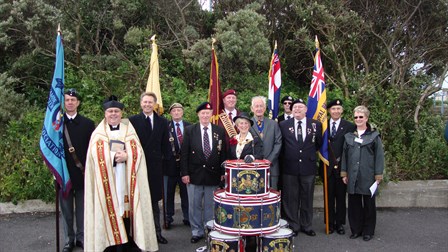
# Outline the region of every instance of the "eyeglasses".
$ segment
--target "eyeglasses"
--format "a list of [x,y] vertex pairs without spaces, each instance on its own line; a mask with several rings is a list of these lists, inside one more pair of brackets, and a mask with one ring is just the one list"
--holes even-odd
[[282,104],[287,105],[291,105],[293,103],[291,102],[285,102]]
[[357,118],[362,119],[365,117],[363,116],[354,116],[354,119],[359,119]]

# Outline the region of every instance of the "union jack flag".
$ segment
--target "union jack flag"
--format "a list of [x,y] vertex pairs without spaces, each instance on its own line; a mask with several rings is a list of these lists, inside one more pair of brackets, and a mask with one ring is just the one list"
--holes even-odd
[[323,141],[319,151],[319,156],[322,161],[327,165],[329,165],[328,158],[328,126],[326,106],[326,93],[325,86],[324,69],[322,65],[319,44],[318,40],[316,35],[315,41],[316,45],[316,53],[314,58],[314,62],[313,77],[311,83],[310,91],[308,99],[307,107],[308,109],[306,114],[307,118],[312,118],[321,122],[322,126],[322,131]]
[[281,89],[281,68],[278,53],[277,46],[277,42],[275,42],[274,50],[271,61],[270,65],[269,76],[269,83],[268,102],[269,118],[273,119],[277,118],[279,110],[279,105]]

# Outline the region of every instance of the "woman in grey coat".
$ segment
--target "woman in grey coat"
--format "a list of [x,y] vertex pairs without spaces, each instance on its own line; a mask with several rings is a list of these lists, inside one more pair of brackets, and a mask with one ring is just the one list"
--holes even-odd
[[343,182],[347,184],[348,200],[348,217],[352,234],[349,239],[354,239],[362,235],[365,242],[371,240],[374,234],[376,222],[376,208],[375,199],[376,191],[371,194],[370,188],[374,183],[379,184],[383,178],[384,162],[384,154],[382,142],[378,131],[374,129],[367,123],[370,112],[365,106],[359,106],[354,109],[354,121],[357,127],[356,132],[346,133],[341,165],[341,177],[343,177]]

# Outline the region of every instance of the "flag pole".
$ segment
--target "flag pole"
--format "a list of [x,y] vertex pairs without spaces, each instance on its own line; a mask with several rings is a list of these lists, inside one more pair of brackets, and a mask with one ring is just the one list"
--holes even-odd
[[[327,168],[327,163],[326,165],[323,161],[324,175],[324,202],[325,220],[325,229],[327,236],[329,233],[329,219],[328,200],[328,187]],[[315,39],[315,47],[319,49],[320,52],[320,47],[318,39],[316,34]]]
[[59,219],[59,196],[60,188],[58,183],[55,179],[54,181],[55,191],[55,208],[56,214],[55,213],[56,224],[56,252],[59,252],[60,250],[60,244]]
[[[56,179],[56,177],[54,181],[55,189],[55,213],[56,231],[56,252],[59,252],[60,250],[60,236],[59,217],[59,196],[60,188]],[[61,35],[62,31],[61,33],[60,23],[59,22],[57,31],[58,35]]]

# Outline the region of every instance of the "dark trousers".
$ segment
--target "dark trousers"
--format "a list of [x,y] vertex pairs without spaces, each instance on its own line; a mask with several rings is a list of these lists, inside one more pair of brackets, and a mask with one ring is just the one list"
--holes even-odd
[[187,191],[186,186],[182,181],[180,176],[164,176],[165,193],[165,197],[166,217],[167,222],[173,222],[173,217],[175,213],[175,196],[177,184],[179,187],[181,202],[181,207],[183,215],[183,221],[189,221],[188,208],[188,195]]
[[[84,189],[72,189],[69,193],[66,198],[62,197],[62,189],[60,192],[60,204],[63,222],[64,229],[65,243],[74,242],[79,241],[84,242]],[[73,226],[74,222],[74,218],[76,221],[76,233]]]
[[123,220],[125,227],[128,239],[128,242],[124,244],[116,245],[108,247],[103,251],[105,252],[139,252],[141,251],[136,244],[133,239],[132,236],[128,235],[130,234],[130,219],[128,218],[123,218]]
[[353,234],[374,235],[375,228],[376,222],[376,205],[375,200],[376,196],[371,197],[370,195],[352,194],[348,194],[348,217],[351,231]]
[[315,175],[303,176],[297,176],[284,174],[282,177],[283,182],[282,199],[281,199],[284,218],[288,223],[290,227],[293,231],[297,231],[301,230],[308,231],[312,229],[313,209],[313,203]]
[[160,210],[159,205],[157,200],[152,200],[152,207],[154,222],[155,227],[156,235],[159,236],[161,235],[161,231],[160,216]]
[[329,225],[331,227],[337,227],[341,225],[346,225],[346,185],[343,183],[342,178],[333,174],[328,177],[327,183],[328,185],[328,211],[330,220]]

